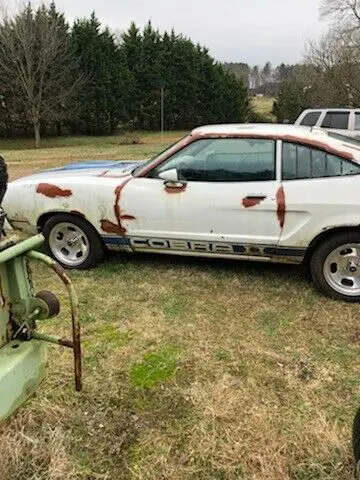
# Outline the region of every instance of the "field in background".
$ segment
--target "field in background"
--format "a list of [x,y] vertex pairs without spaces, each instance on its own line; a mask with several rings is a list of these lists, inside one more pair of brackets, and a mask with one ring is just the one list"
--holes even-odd
[[42,140],[42,147],[38,150],[34,148],[34,139],[16,140],[8,140],[0,139],[0,154],[6,158],[10,174],[13,179],[36,171],[86,160],[111,160],[144,159],[150,158],[164,149],[170,144],[175,142],[188,132],[166,132],[162,135],[158,133],[141,133],[135,132],[130,134],[98,137],[77,136],[71,137],[59,137]]
[[253,98],[252,96],[252,105],[254,112],[268,119],[269,122],[276,122],[276,118],[272,113],[272,111],[275,99],[271,97],[258,97],[254,96]]
[[[332,301],[315,293],[303,270],[297,267],[217,260],[143,255],[111,255],[100,267],[86,272],[70,272],[80,299],[83,333],[84,391],[78,395],[73,390],[71,352],[50,345],[48,375],[35,396],[0,428],[0,479],[13,480],[239,480],[349,480],[352,472],[350,444],[352,419],[360,401],[359,347],[360,335],[359,306]],[[168,133],[162,140],[159,135],[142,135],[143,145],[119,146],[121,139],[115,137],[95,139],[94,144],[85,138],[49,142],[42,151],[24,150],[22,144],[9,144],[2,152],[9,161],[11,175],[89,158],[142,158],[150,156],[181,135]],[[70,322],[65,292],[52,274],[41,267],[35,273],[36,288],[59,291],[63,307],[60,317],[41,323],[41,331],[68,335]]]

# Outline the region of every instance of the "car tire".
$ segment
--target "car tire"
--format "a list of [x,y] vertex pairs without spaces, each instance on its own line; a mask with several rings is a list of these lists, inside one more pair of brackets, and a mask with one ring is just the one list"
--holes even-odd
[[310,262],[310,269],[313,282],[316,288],[323,293],[328,296],[335,299],[350,302],[360,302],[360,232],[352,231],[335,234],[321,243],[315,250],[312,255]]
[[8,178],[8,174],[7,167],[5,160],[1,155],[0,158],[0,204],[1,204],[7,189]]
[[353,425],[352,436],[352,441],[353,453],[356,467],[355,468],[355,477],[356,479],[360,479],[360,410],[359,408],[354,419]]
[[95,266],[104,258],[104,246],[102,241],[94,227],[85,220],[76,216],[67,214],[56,214],[46,221],[42,231],[45,238],[44,249],[47,254],[52,257],[65,268],[72,269],[87,269]]

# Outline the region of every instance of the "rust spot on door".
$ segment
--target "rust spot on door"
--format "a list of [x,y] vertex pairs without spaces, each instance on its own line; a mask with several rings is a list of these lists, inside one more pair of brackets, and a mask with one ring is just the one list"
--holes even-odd
[[242,201],[242,205],[245,207],[243,208],[250,208],[260,204],[262,201],[266,199],[266,197],[253,197],[247,196],[249,197],[245,197]]
[[167,185],[165,186],[164,191],[169,194],[174,194],[181,193],[185,191],[186,191],[187,185],[185,184],[180,187],[175,187],[177,186],[171,187],[173,186]]
[[276,194],[277,210],[277,216],[280,227],[282,228],[284,227],[286,212],[285,195],[284,188],[280,186]]
[[63,197],[69,197],[72,195],[72,191],[68,189],[62,189],[59,187],[55,185],[47,183],[39,183],[36,190],[37,193],[45,195],[45,196],[50,198]]

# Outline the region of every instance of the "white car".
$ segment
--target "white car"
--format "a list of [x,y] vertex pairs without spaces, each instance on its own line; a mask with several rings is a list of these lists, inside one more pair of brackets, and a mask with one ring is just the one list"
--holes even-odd
[[202,126],[149,162],[89,162],[50,170],[10,182],[3,204],[12,225],[30,233],[42,232],[46,240],[46,251],[67,268],[89,268],[102,260],[105,248],[130,252],[150,252],[300,264],[305,261],[310,267],[313,280],[317,288],[331,297],[351,301],[360,301],[360,143],[326,131],[286,125],[233,125]]

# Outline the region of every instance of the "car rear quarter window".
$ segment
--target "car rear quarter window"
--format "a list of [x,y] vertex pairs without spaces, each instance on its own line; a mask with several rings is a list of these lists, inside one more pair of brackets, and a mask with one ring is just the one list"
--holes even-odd
[[340,129],[344,130],[348,129],[350,112],[327,112],[321,126],[324,128]]
[[355,128],[356,130],[360,130],[360,111],[359,113],[355,113]]
[[318,111],[316,112],[310,112],[306,114],[300,123],[300,125],[304,126],[308,126],[311,127],[315,126],[321,114],[322,113]]
[[282,152],[282,180],[293,180],[317,178],[332,177],[352,175],[356,175],[360,174],[360,165],[355,164],[340,157],[333,155],[321,150],[292,143],[284,142]]

